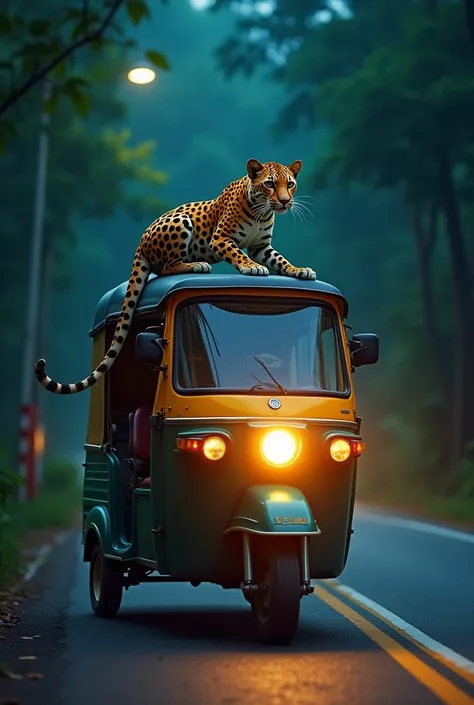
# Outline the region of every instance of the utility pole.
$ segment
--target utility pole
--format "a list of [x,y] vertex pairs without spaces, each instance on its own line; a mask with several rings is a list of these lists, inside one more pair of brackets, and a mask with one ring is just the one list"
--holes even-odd
[[36,486],[36,452],[35,445],[37,412],[33,387],[36,383],[33,370],[37,351],[38,333],[38,320],[40,312],[41,292],[41,279],[43,259],[43,243],[48,157],[48,133],[50,118],[45,109],[44,104],[50,93],[50,85],[46,78],[43,87],[42,107],[38,151],[38,160],[35,193],[27,304],[26,313],[26,328],[23,343],[23,357],[19,441],[18,470],[23,482],[19,489],[19,500],[23,501],[34,497]]
[[[52,279],[52,275],[53,257],[49,243],[45,243],[43,257],[43,270],[41,300],[41,314],[39,318],[40,331],[37,337],[38,341],[38,348],[34,356],[39,357],[39,351],[42,350],[46,356],[48,354],[47,343],[49,339],[50,321],[50,306]],[[33,403],[35,403],[37,408],[37,418],[35,438],[34,444],[36,457],[36,486],[39,490],[43,484],[44,472],[45,434],[46,420],[46,407],[47,395],[39,384],[35,384],[34,388]]]

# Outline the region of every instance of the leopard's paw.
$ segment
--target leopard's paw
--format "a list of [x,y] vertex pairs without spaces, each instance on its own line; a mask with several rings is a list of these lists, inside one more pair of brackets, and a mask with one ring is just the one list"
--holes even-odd
[[239,267],[239,272],[244,275],[265,276],[269,276],[269,270],[263,265],[254,264],[250,266],[243,266]]
[[198,263],[194,263],[192,272],[197,273],[209,273],[213,270],[210,264],[206,262],[196,262]]
[[307,266],[306,268],[298,268],[294,270],[291,270],[285,273],[286,276],[288,276],[300,279],[311,280],[316,280],[316,272]]

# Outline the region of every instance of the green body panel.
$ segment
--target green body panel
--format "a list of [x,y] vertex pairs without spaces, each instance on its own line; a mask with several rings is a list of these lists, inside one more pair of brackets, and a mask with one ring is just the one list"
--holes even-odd
[[225,533],[238,530],[254,533],[272,534],[277,536],[283,534],[314,535],[320,532],[306,499],[299,489],[286,485],[254,485],[245,490],[237,506],[236,513],[232,518]]
[[[256,453],[256,434],[269,430],[257,427],[259,423],[228,419],[222,426],[217,427],[215,421],[207,425],[203,418],[197,427],[185,422],[165,423],[161,429],[152,428],[152,479],[151,486],[153,527],[159,532],[153,534],[156,560],[159,572],[189,579],[238,584],[242,576],[242,538],[240,530],[225,534],[233,518],[242,514],[241,503],[254,496],[250,487],[275,485],[279,491],[298,490],[321,532],[319,536],[309,537],[310,574],[313,579],[335,578],[340,575],[345,565],[355,485],[356,461],[352,459],[344,463],[337,463],[330,458],[326,436],[331,431],[358,438],[355,432],[351,433],[346,424],[311,422],[305,423],[303,450],[297,461],[287,468],[272,468]],[[201,455],[176,451],[177,436],[187,433],[196,434],[207,432],[221,432],[229,438],[228,450],[223,458],[217,461],[210,461]],[[294,526],[300,534],[302,528]]]
[[107,509],[103,506],[97,505],[90,510],[85,519],[84,526],[84,538],[88,537],[90,532],[94,532],[100,544],[102,551],[106,554],[111,553],[113,550],[111,535],[111,527],[109,515]]
[[139,488],[134,491],[133,502],[134,541],[137,555],[143,559],[154,561],[154,549],[151,530],[152,526],[151,503],[151,489]]
[[[220,427],[202,420],[197,427],[186,423],[165,423],[161,429],[152,428],[151,464],[151,489],[135,489],[132,499],[132,521],[128,535],[126,524],[126,494],[118,460],[113,453],[88,452],[85,465],[83,509],[84,513],[84,539],[90,530],[97,533],[105,554],[128,562],[140,559],[156,564],[159,572],[179,579],[214,582],[237,587],[243,577],[242,530],[268,532],[272,541],[280,534],[303,535],[320,530],[320,535],[309,535],[310,576],[314,579],[336,578],[341,574],[347,557],[355,489],[356,460],[335,463],[328,454],[328,433],[337,431],[341,435],[359,437],[347,425],[316,422],[299,423],[294,430],[303,434],[303,450],[296,462],[285,468],[275,468],[268,465],[256,451],[258,434],[268,431],[268,424],[229,419]],[[228,449],[222,460],[210,461],[201,455],[177,451],[177,438],[182,435],[219,432],[226,437]],[[281,516],[282,524],[275,522]]]
[[105,452],[95,451],[87,451],[85,465],[83,489],[83,542],[90,528],[97,519],[95,529],[99,534],[99,538],[105,555],[120,557],[127,560],[136,556],[136,548],[125,538],[126,504],[126,497],[120,472],[120,463],[113,452]]

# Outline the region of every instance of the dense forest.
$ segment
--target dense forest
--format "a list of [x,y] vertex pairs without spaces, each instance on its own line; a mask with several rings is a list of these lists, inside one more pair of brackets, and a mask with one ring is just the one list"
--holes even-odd
[[[190,200],[213,198],[229,181],[244,175],[247,158],[304,163],[298,188],[308,207],[304,220],[288,217],[277,222],[275,245],[297,265],[314,267],[320,279],[336,284],[350,300],[350,324],[359,331],[379,333],[382,359],[376,368],[356,371],[358,404],[368,448],[361,463],[361,493],[369,498],[414,501],[423,494],[452,497],[474,507],[474,395],[472,314],[474,283],[474,47],[469,30],[468,3],[450,0],[224,0],[153,3],[149,16],[119,10],[114,20],[119,38],[82,48],[74,64],[75,75],[87,77],[87,84],[70,82],[51,114],[41,321],[38,348],[56,379],[69,383],[88,374],[90,363],[89,329],[95,305],[105,291],[128,277],[131,259],[142,230],[165,209]],[[2,219],[0,274],[4,283],[4,315],[1,333],[3,369],[0,435],[12,458],[16,452],[21,360],[42,94],[41,84],[36,84],[0,116],[2,186],[0,196]],[[47,421],[47,453],[81,462],[88,399],[86,393],[69,399],[40,394]],[[126,81],[127,69],[153,48],[158,80],[148,85],[132,85]],[[27,2],[11,2],[28,21],[42,21],[54,8],[72,9],[74,1],[47,0],[34,11]],[[0,30],[14,46],[13,30],[0,19]],[[6,95],[8,79],[2,74],[2,90]]]

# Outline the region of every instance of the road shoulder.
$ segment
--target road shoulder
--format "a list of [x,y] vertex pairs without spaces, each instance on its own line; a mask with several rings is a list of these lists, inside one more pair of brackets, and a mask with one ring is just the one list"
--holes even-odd
[[474,532],[474,515],[472,520],[448,518],[423,510],[414,506],[410,506],[386,502],[380,503],[361,500],[356,503],[357,510],[369,513],[393,516],[409,520],[424,522],[428,524],[434,524],[438,526],[463,531],[470,533]]
[[58,705],[61,674],[65,672],[63,654],[67,624],[67,611],[70,590],[74,579],[76,564],[78,532],[74,530],[67,534],[62,543],[57,543],[40,564],[31,580],[21,584],[17,591],[18,597],[11,606],[12,620],[2,629],[0,641],[0,678],[2,694],[1,705],[27,705],[40,702]]

